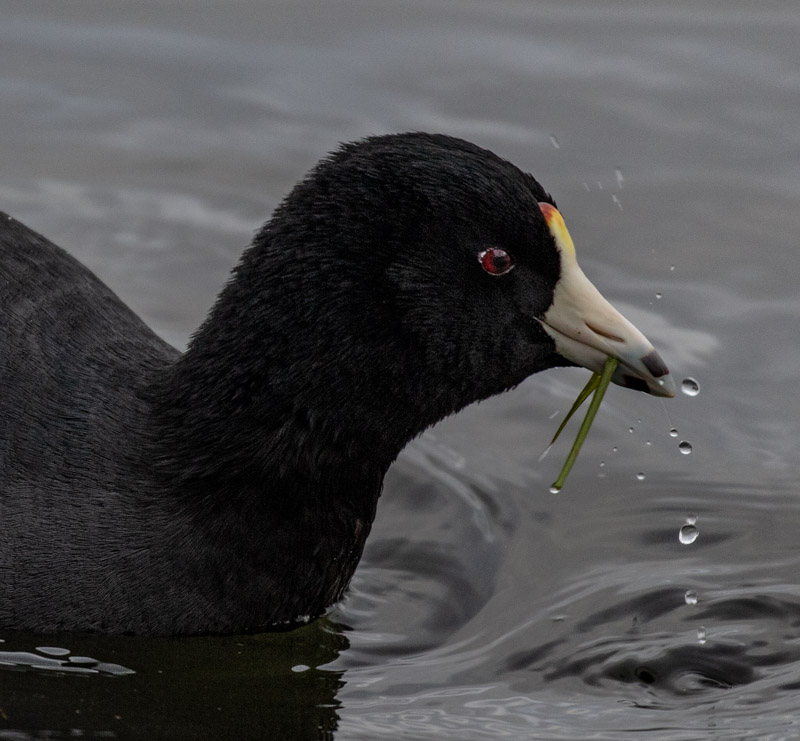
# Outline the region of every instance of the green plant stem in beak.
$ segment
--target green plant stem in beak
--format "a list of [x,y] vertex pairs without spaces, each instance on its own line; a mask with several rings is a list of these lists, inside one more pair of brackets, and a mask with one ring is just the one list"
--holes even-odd
[[581,392],[564,420],[554,436],[553,441],[557,438],[569,419],[590,394],[594,391],[588,410],[579,430],[575,440],[559,475],[552,488],[558,491],[562,488],[587,436],[601,403],[608,386],[619,362],[617,358],[608,355],[600,375],[594,374]]
[[578,396],[554,435],[548,447],[548,448],[554,444],[569,421],[574,414],[597,387],[600,379],[600,375],[596,373],[592,373],[591,377],[583,389]]

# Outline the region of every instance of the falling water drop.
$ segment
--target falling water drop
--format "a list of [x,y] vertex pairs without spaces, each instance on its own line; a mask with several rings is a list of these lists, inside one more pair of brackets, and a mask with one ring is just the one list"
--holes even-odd
[[637,480],[641,480],[639,481],[645,480],[646,476],[643,472],[640,472],[636,474],[636,476]]
[[690,377],[686,377],[681,383],[681,389],[684,394],[688,396],[697,396],[700,391],[700,386],[698,382],[694,379]]
[[661,292],[657,292],[655,295],[656,299],[660,299],[662,298],[662,294]]
[[645,443],[645,445],[649,447],[652,446],[652,442],[649,440],[648,439]]
[[695,605],[698,601],[698,597],[697,592],[692,590],[688,590],[684,595],[685,603],[688,605]]
[[612,453],[616,453],[618,451],[618,447],[616,446],[615,445],[612,449]]
[[616,195],[612,195],[612,200],[619,209],[621,212],[623,209],[622,205],[619,199]]
[[707,633],[705,627],[700,627],[697,631],[697,637],[698,641],[701,645],[706,643],[707,637]]
[[675,428],[671,428],[669,431],[669,435],[674,438],[678,436],[678,430]]
[[694,543],[699,535],[699,529],[693,524],[687,523],[680,528],[679,535],[679,540],[681,544],[688,545]]
[[633,426],[632,426],[628,428],[629,433],[633,433],[635,429]]
[[622,172],[621,168],[615,168],[615,175],[618,189],[623,189],[623,184],[625,179]]
[[691,454],[693,449],[691,443],[685,440],[679,443],[679,449],[682,454],[687,455]]
[[560,144],[556,136],[552,134],[551,134],[549,138],[551,143],[555,149],[560,149]]
[[675,265],[670,265],[669,269],[670,271],[674,271],[675,269]]
[[697,522],[697,516],[693,514],[690,514],[686,519],[686,523],[690,525],[695,525]]

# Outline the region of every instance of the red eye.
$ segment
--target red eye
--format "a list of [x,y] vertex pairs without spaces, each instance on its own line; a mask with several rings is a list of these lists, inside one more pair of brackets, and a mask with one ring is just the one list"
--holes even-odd
[[498,248],[491,248],[480,253],[478,257],[482,267],[486,272],[492,275],[499,276],[507,274],[514,266],[512,258],[505,250]]

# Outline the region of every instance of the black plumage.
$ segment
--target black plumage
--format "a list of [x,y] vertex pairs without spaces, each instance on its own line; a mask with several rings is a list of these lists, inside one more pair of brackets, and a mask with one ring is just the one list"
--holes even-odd
[[[553,201],[533,177],[478,146],[440,135],[404,134],[371,138],[339,148],[297,185],[258,233],[183,355],[157,337],[101,282],[68,254],[7,215],[0,221],[0,627],[43,631],[82,630],[163,634],[250,631],[317,615],[342,595],[359,560],[374,515],[385,472],[405,444],[433,423],[470,403],[513,387],[535,371],[567,364],[537,320],[552,304],[561,260],[538,203]],[[488,275],[476,256],[494,246],[512,254],[515,268],[505,276]]]

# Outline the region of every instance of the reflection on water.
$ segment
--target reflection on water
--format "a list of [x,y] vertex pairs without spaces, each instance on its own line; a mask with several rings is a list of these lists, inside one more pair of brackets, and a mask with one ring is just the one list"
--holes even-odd
[[[173,640],[99,636],[38,636],[8,633],[0,653],[3,727],[24,731],[49,731],[47,738],[77,737],[70,729],[79,729],[90,738],[231,738],[331,738],[337,719],[337,693],[342,685],[341,672],[317,668],[329,663],[348,645],[341,628],[326,619],[290,632],[265,635]],[[72,657],[50,658],[34,654],[63,647]],[[30,649],[37,641],[57,642],[59,646]],[[93,666],[87,661],[74,661],[82,655],[95,657]],[[39,733],[19,737],[44,738]]]
[[119,4],[82,0],[41,11],[21,0],[10,0],[0,25],[0,118],[5,141],[1,207],[79,255],[164,337],[180,346],[196,327],[251,233],[304,171],[337,142],[386,131],[428,129],[471,138],[534,172],[553,193],[569,221],[586,273],[655,344],[684,383],[684,393],[667,403],[611,388],[571,478],[558,497],[546,492],[562,461],[555,455],[536,460],[587,377],[580,369],[553,371],[446,421],[406,450],[389,475],[372,536],[348,597],[327,619],[289,633],[261,636],[157,640],[117,637],[3,635],[0,654],[0,738],[65,738],[74,732],[96,738],[493,738],[604,739],[796,738],[796,694],[800,684],[800,597],[797,421],[800,417],[796,235],[800,233],[800,135],[796,126],[799,17],[791,0],[755,6],[734,0],[723,7],[590,0],[562,3],[331,0],[198,6],[184,2]]
[[58,647],[43,646],[35,648],[38,653],[23,651],[0,651],[0,666],[21,669],[27,668],[38,671],[54,671],[60,673],[74,673],[87,675],[94,674],[105,674],[115,676],[122,676],[136,672],[118,664],[99,661],[90,657],[70,655],[70,650]]

